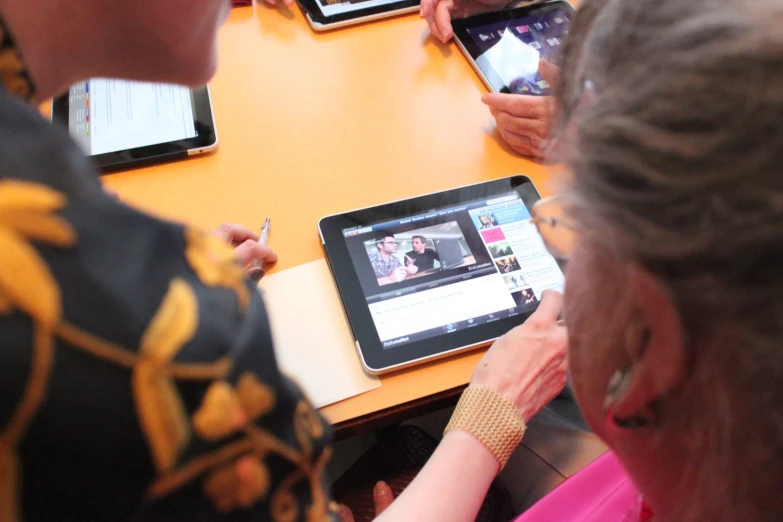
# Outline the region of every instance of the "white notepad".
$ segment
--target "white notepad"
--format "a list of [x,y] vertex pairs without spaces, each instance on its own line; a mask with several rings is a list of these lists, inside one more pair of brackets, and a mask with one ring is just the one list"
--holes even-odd
[[314,405],[319,408],[361,394],[381,386],[380,380],[363,371],[332,275],[325,261],[319,260],[264,277],[258,285],[262,291],[270,319],[278,364],[282,372],[295,380],[305,391]]

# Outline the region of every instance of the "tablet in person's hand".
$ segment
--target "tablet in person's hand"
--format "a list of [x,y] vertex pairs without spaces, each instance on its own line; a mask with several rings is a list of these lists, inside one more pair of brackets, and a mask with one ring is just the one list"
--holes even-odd
[[539,62],[543,58],[559,65],[563,46],[574,11],[568,2],[558,1],[471,16],[467,18],[452,20],[456,42],[489,89],[495,92],[536,95],[548,95],[553,93],[552,88],[539,74]]
[[522,175],[323,218],[319,226],[328,259],[366,371],[381,373],[463,350],[485,345],[524,321],[537,307],[543,291],[547,289],[563,290],[564,277],[556,261],[547,251],[531,218],[530,208],[540,198],[531,181]]

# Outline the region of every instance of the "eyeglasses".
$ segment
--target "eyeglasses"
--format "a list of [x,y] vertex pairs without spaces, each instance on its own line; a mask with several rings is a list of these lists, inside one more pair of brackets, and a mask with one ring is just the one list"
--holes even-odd
[[546,247],[552,256],[559,260],[567,261],[572,254],[578,235],[576,225],[568,215],[567,210],[570,200],[569,194],[562,194],[538,200],[532,207],[532,219]]
[[397,245],[397,242],[395,241],[385,241],[382,243],[386,244],[391,245]]

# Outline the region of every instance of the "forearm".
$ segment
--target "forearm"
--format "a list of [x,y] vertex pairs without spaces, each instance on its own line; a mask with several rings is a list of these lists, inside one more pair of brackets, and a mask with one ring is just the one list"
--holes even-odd
[[375,522],[430,522],[434,521],[453,522],[473,522],[482,504],[490,485],[499,470],[499,465],[496,459],[484,445],[467,432],[456,430],[447,433],[433,455],[419,474],[394,503],[378,518]]

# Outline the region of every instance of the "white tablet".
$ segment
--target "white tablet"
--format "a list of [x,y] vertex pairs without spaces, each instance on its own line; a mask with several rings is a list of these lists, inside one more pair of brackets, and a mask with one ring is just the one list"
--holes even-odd
[[52,101],[52,121],[68,129],[70,134],[101,171],[105,172],[173,160],[211,151],[217,147],[218,140],[215,127],[209,90],[207,86],[194,89],[177,85],[98,78],[74,84],[66,94]]

